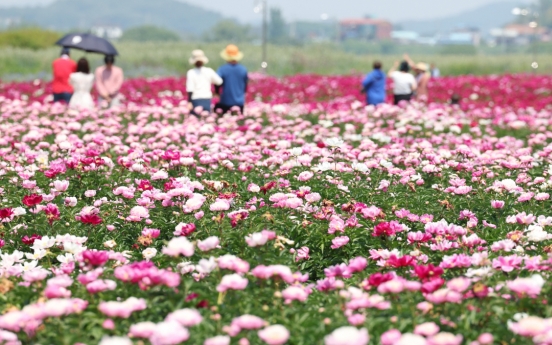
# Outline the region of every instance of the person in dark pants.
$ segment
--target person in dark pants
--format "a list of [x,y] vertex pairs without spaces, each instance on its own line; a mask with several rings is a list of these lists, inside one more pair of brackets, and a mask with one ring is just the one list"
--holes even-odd
[[366,101],[368,105],[376,105],[381,104],[385,102],[386,92],[386,78],[385,73],[381,71],[382,66],[381,62],[377,61],[373,63],[373,71],[366,76],[362,83],[363,88],[362,90],[366,95]]
[[218,69],[217,73],[223,80],[222,92],[220,86],[215,86],[216,93],[220,95],[220,101],[215,106],[215,113],[222,115],[230,111],[235,107],[239,108],[242,114],[243,114],[248,81],[248,70],[238,62],[243,58],[243,53],[239,51],[238,47],[234,45],[229,45],[221,53],[221,57],[229,63],[222,66]]
[[69,49],[64,47],[61,52],[60,57],[52,62],[53,80],[52,85],[54,102],[64,102],[68,104],[71,98],[73,91],[73,89],[69,82],[70,75],[76,71],[77,65],[75,61],[71,60]]
[[[406,101],[409,102],[417,88],[417,83],[413,75],[409,73],[410,69],[409,63],[406,61],[401,62],[403,63],[396,62],[390,71],[389,70],[388,76],[393,80],[394,104],[397,105],[402,101]],[[397,72],[397,67],[399,69]]]

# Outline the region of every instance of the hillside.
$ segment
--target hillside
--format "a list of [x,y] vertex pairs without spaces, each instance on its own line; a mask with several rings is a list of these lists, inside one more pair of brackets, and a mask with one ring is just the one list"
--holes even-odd
[[491,29],[502,26],[510,21],[514,18],[511,12],[514,7],[519,4],[519,1],[511,0],[507,0],[482,6],[473,10],[463,12],[457,15],[432,20],[416,21],[407,21],[399,23],[404,30],[409,30],[416,31],[423,34],[432,34],[438,32],[447,32],[459,27],[476,27],[480,29],[483,34],[487,34]]
[[207,30],[223,18],[220,14],[187,3],[170,0],[76,0],[59,0],[49,5],[40,7],[2,9],[2,17],[20,18],[24,24],[37,25],[57,30],[86,29],[99,25],[119,26],[124,29],[142,25],[153,25],[166,28],[182,34],[200,34]]

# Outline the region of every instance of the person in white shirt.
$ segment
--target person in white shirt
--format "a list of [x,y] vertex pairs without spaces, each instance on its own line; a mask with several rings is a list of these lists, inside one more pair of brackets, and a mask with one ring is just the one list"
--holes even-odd
[[198,116],[204,111],[211,112],[211,101],[213,96],[212,89],[212,84],[219,86],[223,84],[223,79],[212,69],[204,66],[209,61],[202,50],[194,50],[188,62],[195,67],[187,72],[186,88],[188,95],[188,101],[191,106],[191,114]]
[[94,84],[94,75],[90,73],[90,69],[88,60],[82,57],[78,62],[76,72],[70,75],[69,82],[73,88],[74,92],[68,105],[72,108],[79,108],[94,109],[94,101],[91,95],[91,90]]
[[[397,61],[387,75],[393,80],[394,104],[397,105],[402,101],[410,101],[413,95],[417,88],[417,83],[413,75],[409,73],[410,69],[408,62],[404,61],[400,63]],[[397,72],[397,67],[399,69]]]

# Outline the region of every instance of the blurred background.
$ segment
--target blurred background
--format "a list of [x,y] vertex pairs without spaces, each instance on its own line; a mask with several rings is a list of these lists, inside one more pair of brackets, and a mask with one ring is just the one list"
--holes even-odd
[[[0,0],[0,78],[4,80],[39,78],[49,79],[51,61],[60,53],[53,43],[64,34],[71,32],[89,32],[107,38],[116,45],[121,55],[117,62],[129,76],[164,76],[184,73],[189,68],[187,61],[191,49],[205,49],[213,67],[222,63],[218,53],[229,43],[236,43],[246,55],[243,63],[252,71],[261,70],[262,61],[268,63],[267,74],[278,75],[302,73],[339,74],[368,71],[374,59],[383,60],[385,69],[407,52],[416,60],[436,64],[444,75],[511,73],[552,73],[552,0],[525,1],[521,0],[466,0],[459,2],[436,0],[387,0],[379,2],[360,0],[123,0]],[[98,66],[101,62],[101,57],[92,55],[88,58]],[[78,58],[82,53],[74,51],[73,58]]]

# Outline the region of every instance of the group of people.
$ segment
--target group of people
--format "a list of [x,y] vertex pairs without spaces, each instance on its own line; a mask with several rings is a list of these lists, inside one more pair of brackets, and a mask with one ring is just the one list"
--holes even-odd
[[[386,75],[382,70],[382,62],[376,61],[373,66],[373,71],[366,76],[362,83],[363,91],[366,95],[367,104],[372,105],[382,104],[386,101],[387,77],[393,80],[393,90],[394,104],[396,105],[403,101],[408,102],[415,98],[425,102],[428,98],[428,85],[431,78],[436,78],[440,76],[440,72],[434,65],[430,66],[425,63],[415,63],[406,53],[402,62],[397,61]],[[415,74],[410,73],[411,69]]]
[[[228,45],[221,53],[221,57],[227,62],[216,71],[206,66],[209,60],[202,50],[194,50],[188,62],[194,67],[187,72],[186,88],[190,110],[193,115],[198,116],[204,111],[224,114],[230,111],[238,110],[243,113],[248,82],[248,70],[238,62],[243,59],[244,55],[236,45]],[[95,108],[95,103],[91,93],[94,85],[99,96],[99,102],[100,106],[106,102],[109,108],[117,107],[120,103],[121,97],[120,90],[123,84],[124,78],[122,69],[114,65],[116,59],[111,54],[104,57],[105,65],[98,67],[94,74],[90,74],[90,66],[87,58],[80,58],[77,63],[71,59],[69,49],[63,48],[60,57],[53,62],[53,84],[54,102],[65,102],[72,108]],[[215,94],[220,96],[220,100],[212,110],[213,86],[214,85]]]
[[119,106],[121,97],[120,92],[124,79],[124,75],[122,69],[114,65],[115,61],[115,57],[111,55],[106,55],[104,59],[104,65],[97,68],[94,74],[90,74],[90,66],[88,60],[84,57],[75,62],[70,57],[70,52],[68,48],[63,48],[60,57],[54,61],[52,66],[53,72],[53,82],[52,86],[53,90],[54,102],[65,102],[72,108],[95,108],[95,103],[90,91],[95,86],[99,96],[99,102],[101,106],[106,101],[109,108]]
[[238,62],[243,59],[244,55],[236,45],[229,45],[219,54],[227,63],[220,67],[216,72],[212,69],[205,66],[210,61],[202,50],[194,50],[188,62],[195,67],[187,72],[186,87],[190,109],[193,115],[198,116],[205,111],[210,112],[212,107],[212,99],[214,95],[212,91],[212,86],[214,84],[215,94],[220,96],[220,101],[214,105],[214,112],[220,114],[224,114],[230,111],[238,110],[243,114],[248,82],[248,72],[246,68]]

